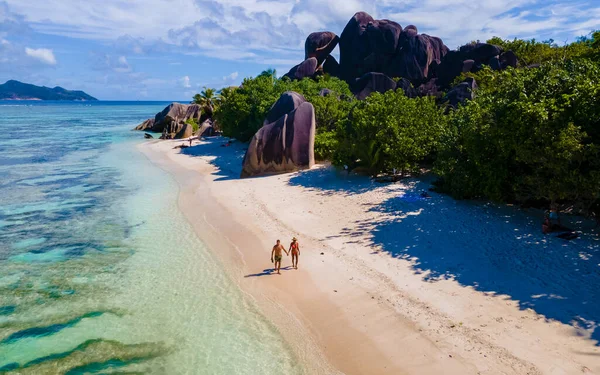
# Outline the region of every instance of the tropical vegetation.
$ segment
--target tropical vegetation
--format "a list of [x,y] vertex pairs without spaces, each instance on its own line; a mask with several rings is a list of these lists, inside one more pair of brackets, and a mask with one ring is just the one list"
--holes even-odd
[[373,176],[392,173],[413,174],[425,169],[434,171],[438,177],[437,188],[458,198],[482,198],[506,202],[571,206],[582,212],[600,211],[600,32],[595,32],[572,43],[560,46],[552,40],[544,41],[492,38],[488,42],[515,52],[519,59],[519,67],[498,71],[487,69],[468,75],[476,79],[479,88],[474,99],[452,110],[443,110],[440,102],[430,97],[408,98],[401,91],[371,94],[365,101],[355,100],[346,82],[329,76],[293,81],[286,78],[277,79],[275,70],[268,70],[253,78],[246,78],[239,88],[224,88],[217,96],[214,90],[206,89],[199,95],[197,102],[214,110],[214,119],[220,124],[223,134],[247,142],[262,125],[267,112],[282,93],[289,90],[301,93],[315,108],[317,127],[315,153],[317,158],[331,160],[333,164],[358,169]]

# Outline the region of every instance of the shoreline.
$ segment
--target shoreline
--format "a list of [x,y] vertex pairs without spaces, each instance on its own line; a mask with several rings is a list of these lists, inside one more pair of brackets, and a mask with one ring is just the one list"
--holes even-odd
[[[373,242],[365,228],[386,214],[365,212],[364,206],[356,208],[352,201],[367,206],[375,206],[409,189],[405,183],[351,192],[345,191],[349,186],[328,192],[321,189],[319,179],[328,178],[325,167],[316,167],[307,180],[295,185],[289,181],[305,178],[306,172],[239,180],[239,156],[243,151],[239,145],[225,149],[214,139],[181,152],[172,148],[178,141],[150,141],[138,147],[153,163],[172,175],[179,185],[179,207],[200,238],[221,261],[241,290],[253,297],[262,312],[275,323],[309,373],[334,373],[334,369],[349,374],[440,374],[552,373],[559,369],[568,372],[600,371],[599,360],[585,355],[598,348],[586,340],[574,338],[572,326],[556,323],[547,323],[534,311],[520,311],[513,301],[461,286],[449,278],[442,278],[433,283],[423,282],[421,275],[408,271],[410,259],[387,256],[385,247]],[[293,235],[299,237],[303,252],[300,257],[299,270],[285,270],[282,276],[268,274],[271,242],[280,237],[285,246]],[[520,323],[509,328],[502,322],[520,318]],[[554,348],[563,341],[570,346],[558,352]],[[288,266],[291,260],[284,258],[283,267]],[[419,215],[419,210],[405,215]],[[575,350],[585,354],[568,353]]]

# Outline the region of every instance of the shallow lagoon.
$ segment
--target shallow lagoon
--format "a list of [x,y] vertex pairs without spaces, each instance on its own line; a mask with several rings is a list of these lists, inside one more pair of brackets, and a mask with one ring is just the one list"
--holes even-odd
[[227,276],[219,263],[197,237],[176,207],[177,186],[168,175],[148,162],[134,147],[141,141],[141,133],[129,131],[133,126],[164,107],[168,103],[47,103],[19,104],[0,102],[0,129],[4,137],[0,140],[0,372],[81,374],[87,373],[253,374],[303,373],[291,351],[271,323],[262,316],[253,303]]

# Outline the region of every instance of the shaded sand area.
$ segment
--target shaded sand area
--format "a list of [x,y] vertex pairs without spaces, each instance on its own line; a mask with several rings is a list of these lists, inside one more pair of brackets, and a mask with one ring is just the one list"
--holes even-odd
[[[540,234],[541,212],[456,200],[432,192],[429,199],[419,195],[431,185],[427,178],[392,184],[378,184],[366,178],[340,175],[332,168],[321,166],[297,173],[239,180],[244,144],[222,147],[226,140],[214,138],[185,149],[173,149],[177,141],[149,142],[139,147],[150,160],[172,174],[180,186],[179,206],[204,243],[219,257],[240,287],[255,299],[261,311],[271,319],[307,367],[309,373],[333,373],[333,368],[348,374],[600,374],[600,329],[600,244],[595,226],[585,221],[568,223],[573,227],[586,230],[580,238],[570,242]],[[282,276],[271,274],[270,249],[279,237],[286,247],[293,235],[298,237],[302,248],[298,270],[291,269],[291,259],[284,256]]]

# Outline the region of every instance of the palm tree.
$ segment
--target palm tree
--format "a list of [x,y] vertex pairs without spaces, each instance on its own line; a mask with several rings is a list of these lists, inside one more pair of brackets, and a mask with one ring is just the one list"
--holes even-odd
[[193,98],[193,102],[201,106],[203,110],[204,110],[212,117],[215,107],[217,103],[216,90],[211,88],[204,87],[200,94],[196,94]]
[[265,70],[259,74],[259,77],[270,77],[273,83],[277,79],[276,75],[277,73],[276,69],[270,68],[266,70]]
[[232,87],[225,87],[220,90],[217,95],[217,100],[219,105],[223,104],[229,98],[231,94],[236,88],[235,86],[230,86]]

